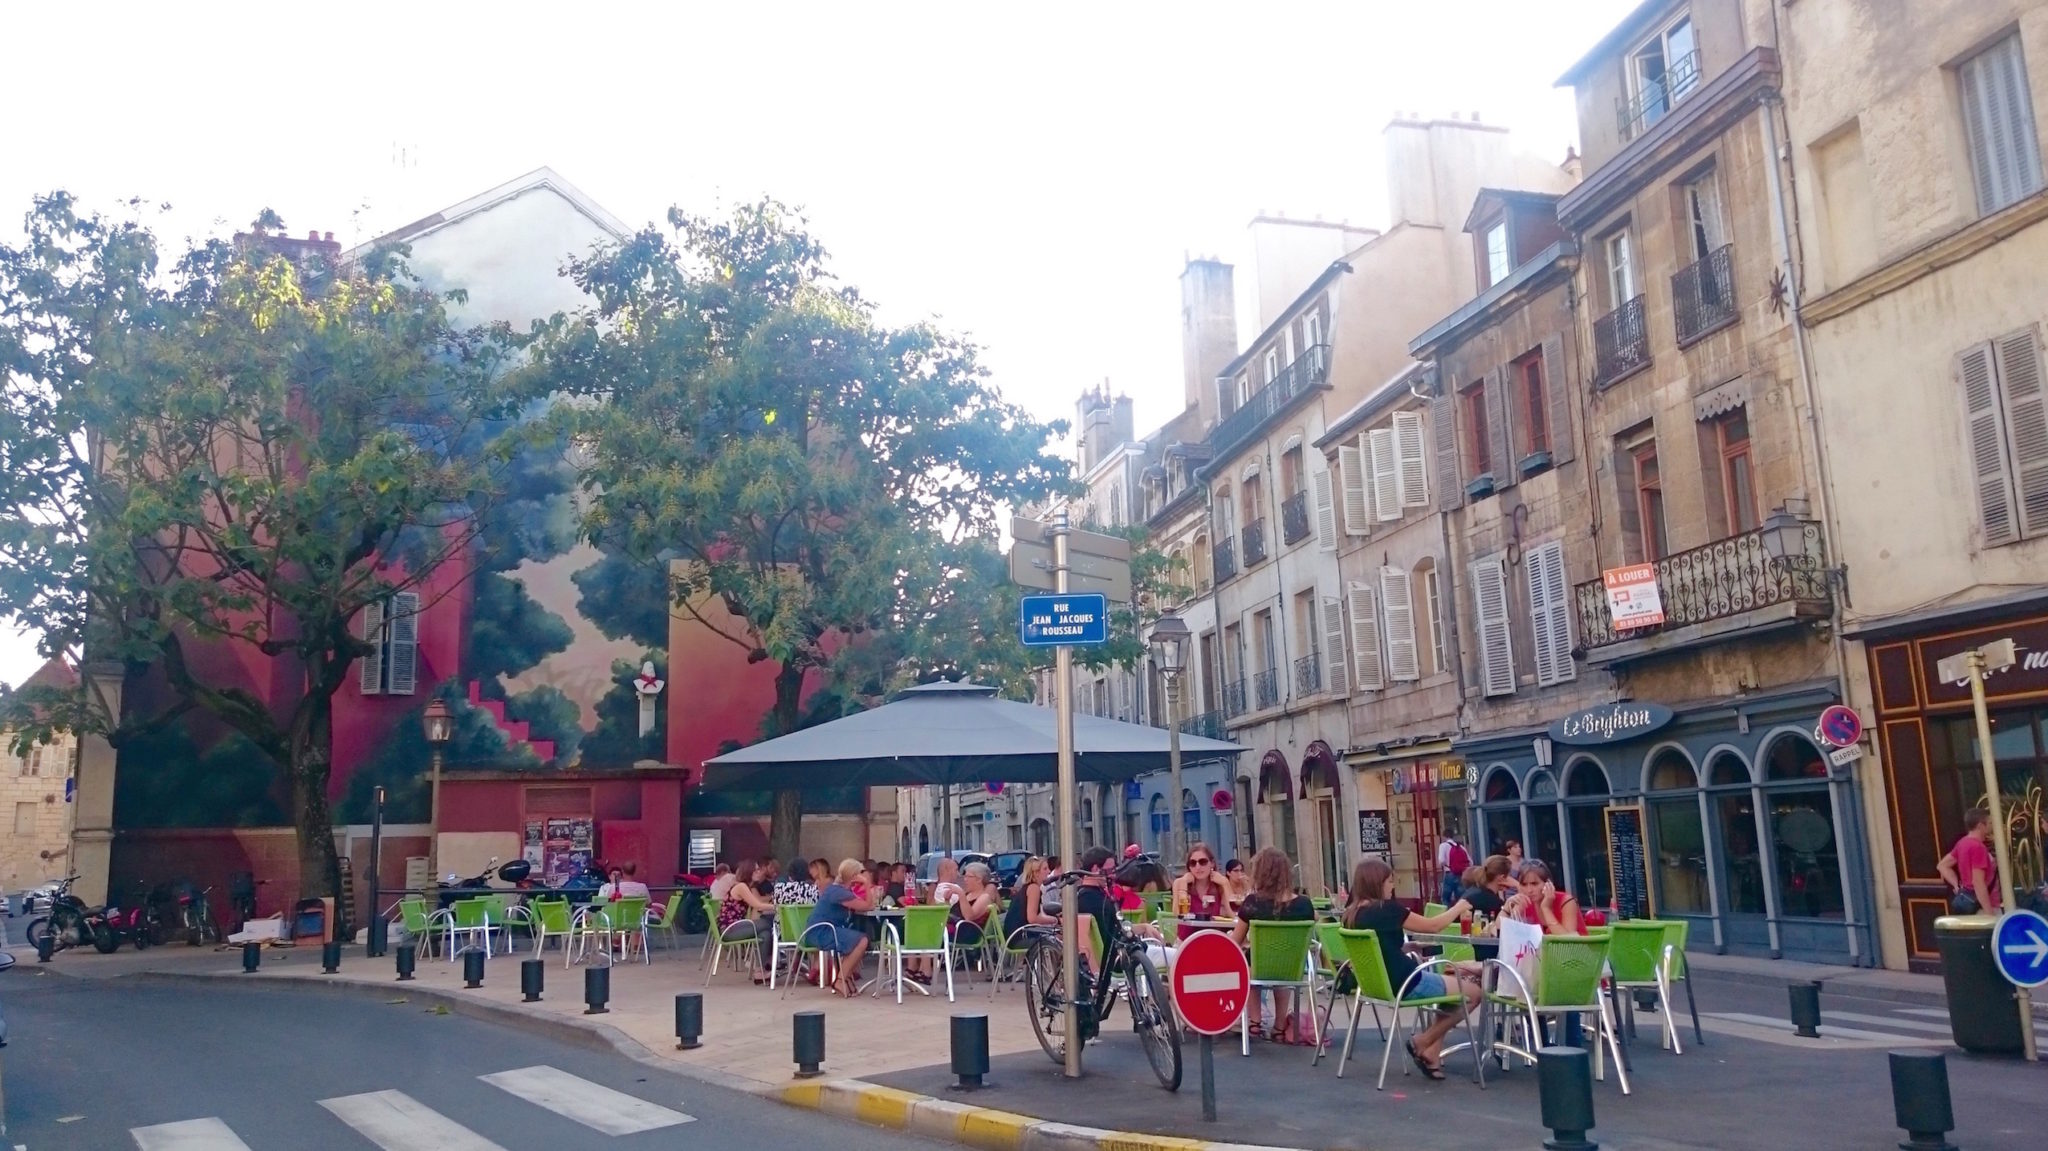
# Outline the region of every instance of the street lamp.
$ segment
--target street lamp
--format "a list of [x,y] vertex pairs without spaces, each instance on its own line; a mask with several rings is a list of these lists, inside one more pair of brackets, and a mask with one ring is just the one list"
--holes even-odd
[[1789,559],[1806,556],[1806,523],[1788,509],[1781,506],[1773,511],[1764,521],[1759,530],[1762,544],[1768,557],[1780,564]]
[[1173,859],[1184,862],[1186,853],[1179,722],[1180,684],[1186,649],[1191,633],[1185,622],[1174,614],[1166,614],[1154,623],[1151,635],[1151,646],[1165,682],[1169,747],[1170,797],[1169,867]]
[[431,784],[430,807],[429,868],[430,881],[439,877],[438,847],[439,805],[444,747],[452,736],[453,718],[451,711],[443,700],[436,698],[428,703],[422,715],[423,734],[431,749]]

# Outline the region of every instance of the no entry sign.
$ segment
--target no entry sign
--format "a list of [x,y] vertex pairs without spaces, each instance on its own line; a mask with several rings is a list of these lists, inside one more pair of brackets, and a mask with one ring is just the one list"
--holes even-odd
[[1179,949],[1173,967],[1171,983],[1174,1002],[1189,1029],[1204,1035],[1223,1034],[1236,1026],[1246,1004],[1249,988],[1249,968],[1244,954],[1228,935],[1219,931],[1202,931],[1191,936]]

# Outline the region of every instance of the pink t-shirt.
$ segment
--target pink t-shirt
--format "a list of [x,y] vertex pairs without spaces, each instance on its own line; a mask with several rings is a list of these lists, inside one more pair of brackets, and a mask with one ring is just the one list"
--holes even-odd
[[1986,890],[1994,906],[1979,908],[1982,913],[1997,915],[2002,905],[1999,877],[1995,861],[1987,845],[1975,836],[1965,834],[1951,850],[1955,858],[1957,873],[1961,883],[1961,892],[1975,896],[1974,877],[1980,869],[1984,874]]

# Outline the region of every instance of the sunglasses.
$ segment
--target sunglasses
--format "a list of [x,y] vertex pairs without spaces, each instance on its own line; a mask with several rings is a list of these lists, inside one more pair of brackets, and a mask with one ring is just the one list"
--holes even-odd
[[1188,861],[1189,867],[1204,866],[1213,866],[1213,860],[1206,858],[1193,858]]

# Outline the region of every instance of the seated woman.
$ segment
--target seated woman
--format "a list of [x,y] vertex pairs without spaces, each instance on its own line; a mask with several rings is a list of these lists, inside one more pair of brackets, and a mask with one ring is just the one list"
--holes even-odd
[[[1247,946],[1252,921],[1314,921],[1315,913],[1310,899],[1294,889],[1292,864],[1287,855],[1276,848],[1269,847],[1259,850],[1252,863],[1252,892],[1240,903],[1238,920],[1231,937],[1241,947]],[[1298,1033],[1291,990],[1273,989],[1276,1018],[1273,1036],[1275,1042],[1305,1044],[1312,1042]],[[1246,1005],[1248,1026],[1253,1035],[1263,1035],[1260,995],[1250,996]]]
[[[851,888],[863,869],[859,860],[847,859],[840,864],[835,879],[821,890],[806,927],[806,940],[838,959],[837,972],[833,980],[835,992],[849,999],[858,994],[860,988],[859,971],[869,943],[868,937],[853,925],[853,915],[873,911],[873,903],[856,895]],[[824,924],[830,931],[811,932],[810,928]]]
[[1568,893],[1556,890],[1548,865],[1536,859],[1522,862],[1518,879],[1520,891],[1505,901],[1502,914],[1532,925],[1540,926],[1546,935],[1585,935],[1585,924],[1578,901]]
[[766,983],[767,966],[772,957],[769,942],[772,937],[776,904],[760,894],[755,886],[757,870],[753,861],[742,861],[732,870],[736,881],[728,886],[726,897],[720,901],[716,924],[720,942],[733,942],[748,939],[756,940],[756,969],[752,980],[757,984]]
[[975,860],[963,869],[964,890],[960,898],[954,903],[952,917],[953,946],[957,949],[972,949],[982,947],[986,930],[991,924],[997,897],[996,889],[991,881],[991,871],[987,863]]
[[1251,883],[1249,873],[1241,859],[1233,858],[1224,865],[1224,880],[1229,887],[1231,895],[1230,902],[1233,909],[1251,894]]
[[1514,894],[1516,886],[1510,874],[1510,862],[1504,855],[1488,856],[1482,863],[1467,869],[1463,877],[1460,897],[1478,913],[1493,919],[1501,914],[1507,896]]
[[[1398,996],[1412,975],[1415,983],[1407,987],[1405,998],[1422,998],[1458,994],[1464,998],[1464,1007],[1439,1014],[1430,1025],[1407,1041],[1408,1054],[1425,1076],[1438,1081],[1446,1077],[1441,1065],[1441,1050],[1444,1038],[1480,1000],[1479,964],[1456,964],[1415,975],[1419,964],[1406,950],[1406,931],[1437,933],[1470,913],[1470,905],[1462,899],[1437,916],[1424,916],[1411,911],[1391,897],[1389,886],[1393,873],[1391,867],[1381,860],[1369,859],[1355,865],[1350,886],[1350,901],[1343,918],[1346,929],[1375,931],[1392,988]],[[1453,993],[1443,974],[1448,971],[1457,984]]]
[[1006,945],[1014,949],[1021,945],[1018,933],[1030,926],[1058,927],[1059,919],[1045,908],[1044,887],[1047,872],[1045,859],[1035,856],[1026,859],[1022,866],[1010,900],[1005,908],[1002,928]]
[[1232,900],[1231,890],[1217,875],[1215,854],[1207,844],[1197,842],[1190,847],[1186,863],[1188,869],[1174,884],[1174,909],[1183,920],[1179,926],[1179,935],[1183,940],[1195,931],[1211,929],[1185,920],[1212,920],[1228,916]]

